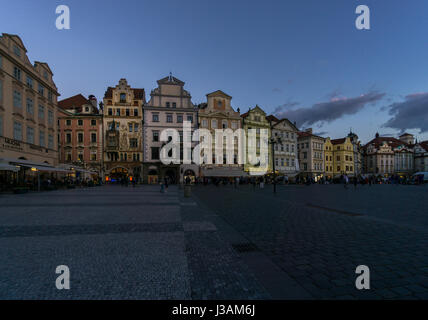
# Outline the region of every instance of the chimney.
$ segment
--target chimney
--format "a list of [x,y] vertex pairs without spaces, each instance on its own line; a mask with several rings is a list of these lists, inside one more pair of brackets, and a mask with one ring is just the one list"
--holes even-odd
[[312,128],[308,128],[304,131],[307,133],[313,134],[311,133],[313,133],[313,129]]
[[97,101],[96,97],[94,95],[90,95],[89,98],[89,100],[92,106],[96,109],[98,104]]

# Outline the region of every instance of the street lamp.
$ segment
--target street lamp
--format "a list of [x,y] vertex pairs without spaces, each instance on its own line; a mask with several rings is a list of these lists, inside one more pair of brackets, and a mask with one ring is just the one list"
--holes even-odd
[[282,140],[281,137],[274,137],[273,134],[273,130],[272,121],[270,121],[271,134],[271,138],[269,139],[269,143],[271,146],[272,160],[272,164],[274,180],[274,193],[276,193],[276,177],[275,158],[275,147],[274,149],[275,144],[282,144]]

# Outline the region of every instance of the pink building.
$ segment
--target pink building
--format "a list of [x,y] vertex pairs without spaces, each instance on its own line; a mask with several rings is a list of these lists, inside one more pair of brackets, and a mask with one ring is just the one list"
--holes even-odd
[[97,107],[97,100],[94,96],[90,96],[88,100],[80,94],[71,97],[58,102],[59,108],[58,120],[59,128],[59,163],[74,165],[84,168],[89,171],[94,171],[100,173],[102,168],[102,116]]

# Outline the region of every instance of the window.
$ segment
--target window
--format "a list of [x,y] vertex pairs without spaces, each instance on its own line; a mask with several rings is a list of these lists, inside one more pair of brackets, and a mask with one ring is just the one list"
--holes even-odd
[[166,102],[166,107],[169,108],[170,106],[170,102]]
[[159,160],[159,148],[157,147],[152,147],[151,150],[151,156],[152,160]]
[[130,133],[133,132],[133,124],[131,123],[129,123],[129,131]]
[[139,128],[139,124],[137,123],[135,123],[134,126],[134,132],[138,132]]
[[28,87],[32,89],[33,87],[33,79],[31,77],[27,76],[27,78],[26,82]]
[[92,161],[96,161],[97,160],[97,156],[96,152],[91,152],[90,159]]
[[108,111],[108,115],[111,116],[113,115],[113,111],[112,108],[109,108]]
[[40,129],[39,136],[39,145],[43,147],[45,146],[45,132],[41,130]]
[[66,121],[66,125],[69,126],[71,126],[71,120],[67,119]]
[[0,56],[0,68],[2,68],[2,56]]
[[79,152],[78,157],[78,161],[84,162],[83,161],[83,153],[81,152]]
[[83,133],[79,132],[77,136],[78,138],[78,143],[83,143]]
[[120,110],[118,107],[116,110],[116,116],[120,116]]
[[222,123],[222,127],[223,129],[227,129],[228,128],[228,124],[227,120],[223,120]]
[[0,81],[0,101],[2,101],[3,93],[3,83],[4,82]]
[[38,93],[43,96],[44,94],[44,87],[43,85],[39,83],[38,86]]
[[78,121],[78,126],[83,126],[83,121],[84,120],[80,119]]
[[34,129],[30,127],[27,127],[27,143],[34,144]]
[[72,138],[71,133],[67,133],[66,136],[66,143],[71,143]]
[[237,122],[236,121],[232,121],[231,126],[232,124],[232,129],[237,129],[238,125],[237,127]]
[[138,117],[139,114],[138,109],[134,109],[134,116],[137,117]]
[[138,139],[134,138],[130,138],[129,141],[130,148],[138,148]]
[[337,161],[340,161],[341,157],[340,159],[340,156],[337,156]]
[[96,126],[97,122],[95,119],[92,119],[91,122],[91,126]]
[[183,121],[183,115],[177,115],[177,123],[182,123]]
[[211,123],[211,127],[215,129],[218,128],[217,120],[212,120]]
[[158,142],[159,140],[159,132],[157,131],[153,131],[153,142]]
[[49,125],[53,125],[54,121],[54,116],[53,111],[49,110],[48,111],[48,123]]
[[27,112],[27,114],[28,114],[32,116],[34,115],[34,107],[33,100],[29,98],[27,98],[26,108]]
[[167,113],[166,118],[167,123],[172,123],[173,121],[173,119],[172,114],[168,114]]
[[152,121],[155,122],[159,122],[159,114],[152,114]]
[[49,90],[48,93],[48,99],[51,103],[53,100],[53,95],[52,91]]
[[341,171],[341,167],[339,166],[337,166],[337,172],[340,172]]
[[49,149],[53,149],[53,142],[54,138],[53,140],[53,135],[49,134],[48,137],[48,147]]
[[203,121],[202,119],[202,127],[207,128],[208,126],[208,122],[205,118]]
[[15,90],[14,89],[13,98],[13,103],[14,107],[22,108],[20,107],[22,107],[21,94],[21,93]]
[[13,45],[13,51],[15,55],[19,57],[21,56],[21,52],[19,47],[15,45]]
[[48,79],[48,75],[47,71],[45,71],[43,72],[43,76],[47,81]]
[[130,109],[126,109],[126,112],[125,113],[128,118],[130,115]]
[[173,108],[176,108],[176,102],[173,102],[172,105]]
[[91,141],[92,143],[96,143],[97,141],[97,134],[95,133],[91,133]]
[[3,118],[1,114],[0,117],[0,135],[3,135]]
[[70,152],[68,152],[66,156],[66,161],[71,162],[72,161],[72,157]]
[[15,65],[14,70],[14,77],[18,80],[20,81],[21,79],[21,70],[17,67]]
[[126,101],[126,93],[120,93],[120,103],[125,103]]

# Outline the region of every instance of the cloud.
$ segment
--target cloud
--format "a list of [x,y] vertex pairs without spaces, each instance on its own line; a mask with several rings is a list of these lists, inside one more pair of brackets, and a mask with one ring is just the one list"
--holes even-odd
[[376,91],[372,91],[357,97],[350,98],[334,96],[327,102],[318,103],[309,108],[304,108],[289,110],[290,104],[285,104],[276,108],[274,114],[279,118],[287,118],[292,121],[296,121],[299,126],[304,125],[310,126],[316,123],[328,123],[341,118],[346,115],[352,115],[357,113],[363,109],[367,105],[374,104],[383,98],[386,94]]
[[328,132],[326,131],[323,131],[319,132],[315,132],[314,135],[321,136],[329,135],[328,134]]
[[272,112],[276,115],[280,113],[285,109],[294,107],[298,105],[300,103],[289,100],[291,101],[289,101],[275,108],[274,112]]
[[282,89],[278,88],[274,88],[273,87],[272,92],[277,93],[281,93],[284,91]]
[[397,129],[403,132],[409,129],[419,129],[421,134],[422,133],[428,132],[428,92],[423,93],[418,93],[407,95],[404,100],[405,101],[391,104],[387,109],[389,109],[389,113],[392,117],[382,127]]

